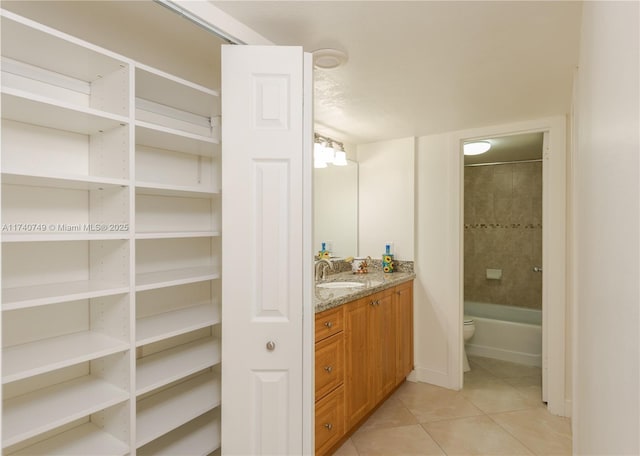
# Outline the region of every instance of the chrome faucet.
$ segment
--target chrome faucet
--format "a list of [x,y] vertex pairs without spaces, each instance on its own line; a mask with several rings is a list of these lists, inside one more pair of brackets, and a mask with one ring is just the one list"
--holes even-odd
[[315,281],[321,280],[325,280],[326,276],[327,265],[330,270],[333,270],[333,263],[329,259],[325,258],[321,258],[315,262]]

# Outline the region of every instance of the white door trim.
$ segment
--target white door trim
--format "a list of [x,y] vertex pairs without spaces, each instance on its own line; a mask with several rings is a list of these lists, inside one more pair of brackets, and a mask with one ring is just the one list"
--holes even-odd
[[[457,239],[459,243],[455,250],[459,250],[457,270],[460,275],[457,282],[459,289],[455,291],[459,297],[458,314],[459,334],[462,335],[463,311],[463,231],[462,226],[464,202],[464,191],[462,145],[464,141],[489,137],[532,132],[549,132],[549,152],[543,159],[543,306],[546,324],[543,329],[543,343],[548,349],[542,354],[547,356],[546,388],[549,412],[562,416],[569,416],[571,411],[566,409],[565,390],[565,323],[566,301],[566,154],[566,118],[562,116],[543,119],[455,132],[449,141],[450,153],[457,157],[459,174],[453,178],[458,180],[459,195],[458,204],[459,223],[455,225],[458,232]],[[450,374],[452,385],[462,386],[463,380],[462,361],[464,344],[461,336],[452,341]]]
[[[303,369],[303,396],[302,400],[303,408],[303,455],[314,455],[315,451],[315,320],[315,310],[313,306],[313,295],[315,287],[313,273],[313,204],[304,204],[303,209],[303,219],[302,223],[303,235],[302,249],[303,263],[303,357],[302,361]],[[304,53],[303,97],[304,101],[303,114],[305,120],[303,124],[303,138],[308,138],[303,143],[303,200],[308,203],[313,201],[313,140],[313,87],[312,54]]]

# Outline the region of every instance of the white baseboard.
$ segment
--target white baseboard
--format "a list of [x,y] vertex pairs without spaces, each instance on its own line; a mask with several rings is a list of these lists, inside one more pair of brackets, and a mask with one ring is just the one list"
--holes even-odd
[[442,387],[451,389],[451,383],[449,377],[447,373],[426,368],[416,367],[410,374],[407,378],[410,381],[427,383]]

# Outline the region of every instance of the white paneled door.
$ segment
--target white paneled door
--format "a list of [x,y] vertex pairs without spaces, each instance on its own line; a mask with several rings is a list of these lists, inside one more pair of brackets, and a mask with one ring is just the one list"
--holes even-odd
[[304,110],[305,96],[305,78],[311,77],[310,63],[300,47],[244,46],[224,46],[222,54],[222,164],[223,244],[222,317],[224,324],[222,339],[222,386],[224,401],[222,409],[222,454],[271,455],[302,454],[305,426],[312,426],[303,417],[303,372],[310,367],[303,364],[303,340],[311,334],[303,334],[303,309],[312,309],[304,285],[305,261],[310,261],[311,251],[303,248],[305,227],[304,210],[312,202],[304,178],[312,141],[308,126],[312,119]]

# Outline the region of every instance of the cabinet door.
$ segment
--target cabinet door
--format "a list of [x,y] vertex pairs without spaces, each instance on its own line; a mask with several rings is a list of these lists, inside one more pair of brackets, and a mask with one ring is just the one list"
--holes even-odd
[[349,429],[358,422],[373,406],[373,397],[371,389],[370,346],[369,327],[370,301],[367,297],[346,305],[345,314],[345,343],[346,361],[345,365],[346,371],[345,380],[346,424]]
[[316,344],[315,355],[315,387],[316,401],[344,382],[344,338],[341,332]]
[[343,436],[345,431],[344,424],[344,388],[341,386],[320,400],[316,403],[315,432],[315,453],[319,456],[323,455]]
[[401,383],[413,369],[413,281],[395,287],[394,298],[394,304],[396,316],[396,384]]
[[393,295],[391,291],[385,291],[369,297],[369,305],[371,316],[369,320],[370,326],[371,368],[373,375],[373,386],[374,402],[377,403],[394,388],[396,375],[396,330],[395,315],[393,303]]

